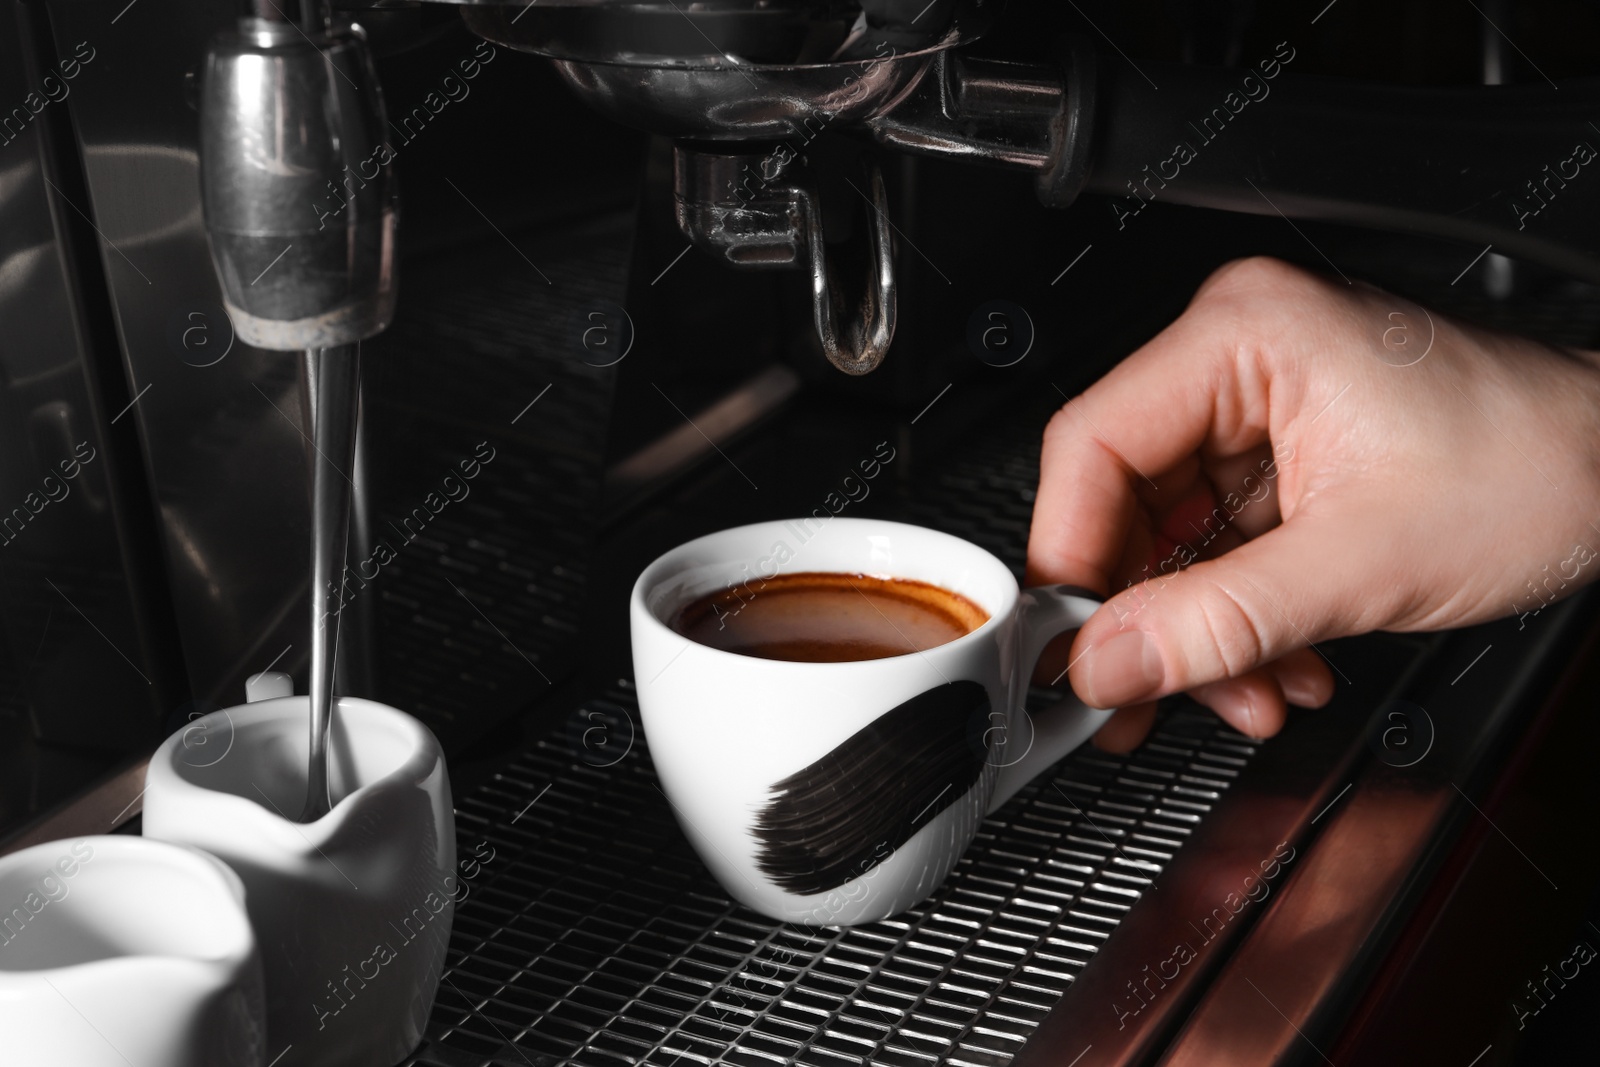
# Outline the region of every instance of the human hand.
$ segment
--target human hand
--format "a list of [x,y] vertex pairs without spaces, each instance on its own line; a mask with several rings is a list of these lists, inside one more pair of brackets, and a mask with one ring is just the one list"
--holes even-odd
[[1071,644],[1069,676],[1074,690],[1091,706],[1123,708],[1095,738],[1102,747],[1127,751],[1148,731],[1157,697],[1185,690],[1244,734],[1266,738],[1282,728],[1288,703],[1320,707],[1332,694],[1333,678],[1313,643],[1372,630],[1418,631],[1449,628],[1536,609],[1595,577],[1600,534],[1600,358],[1458,323],[1368,286],[1339,284],[1269,258],[1231,262],[1210,276],[1178,320],[1056,414],[1046,430],[1028,553],[1028,582],[1074,584],[1112,595]]

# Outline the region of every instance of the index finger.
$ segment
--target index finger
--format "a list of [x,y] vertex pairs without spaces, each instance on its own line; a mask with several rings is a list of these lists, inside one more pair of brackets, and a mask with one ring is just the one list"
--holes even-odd
[[1046,429],[1041,451],[1041,473],[1029,537],[1028,564],[1030,582],[1072,584],[1108,593],[1141,496],[1161,495],[1164,477],[1206,447],[1225,452],[1241,451],[1267,440],[1267,384],[1253,359],[1243,358],[1241,321],[1237,316],[1218,313],[1213,303],[1198,301],[1161,332],[1055,415]]

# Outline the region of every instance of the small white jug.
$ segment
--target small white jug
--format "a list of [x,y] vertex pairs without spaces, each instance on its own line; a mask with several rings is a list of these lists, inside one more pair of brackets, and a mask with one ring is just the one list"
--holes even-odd
[[197,846],[224,860],[242,879],[265,970],[267,1028],[277,1067],[392,1067],[419,1044],[443,971],[456,896],[454,819],[444,754],[431,732],[409,715],[375,702],[339,697],[330,730],[331,812],[310,824],[295,821],[305,802],[309,722],[308,698],[285,696],[212,712],[171,736],[158,748],[146,771],[144,835]]
[[264,1062],[262,973],[240,879],[220,862],[195,850],[129,836],[93,836],[36,845],[0,859],[0,1053],[6,1064],[69,1064],[73,1067],[261,1067]]

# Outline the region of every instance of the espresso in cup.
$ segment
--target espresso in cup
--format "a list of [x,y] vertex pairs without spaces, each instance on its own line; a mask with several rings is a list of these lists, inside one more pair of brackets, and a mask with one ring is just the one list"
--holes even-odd
[[963,637],[990,620],[987,612],[965,596],[925,581],[847,573],[804,572],[741,583],[696,599],[677,612],[671,624],[678,633],[698,643],[729,652],[769,659],[803,662],[840,662],[878,659],[924,651]]

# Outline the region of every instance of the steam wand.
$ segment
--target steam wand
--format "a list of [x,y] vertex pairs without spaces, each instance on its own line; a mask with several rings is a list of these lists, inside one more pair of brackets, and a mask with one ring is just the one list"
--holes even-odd
[[201,191],[207,232],[225,307],[239,339],[254,348],[303,354],[311,436],[311,662],[307,794],[302,821],[312,821],[330,811],[329,740],[342,599],[327,600],[343,570],[352,507],[356,428],[359,408],[359,342],[386,329],[394,313],[398,195],[389,163],[368,175],[386,128],[383,103],[363,33],[355,25],[331,23],[326,0],[251,0],[250,13],[210,43],[201,90]]
[[299,821],[308,823],[328,813],[332,807],[329,745],[342,601],[335,584],[344,568],[354,486],[347,472],[353,472],[359,404],[359,348],[358,344],[307,350],[306,355],[313,413],[311,591],[310,735],[306,803]]

